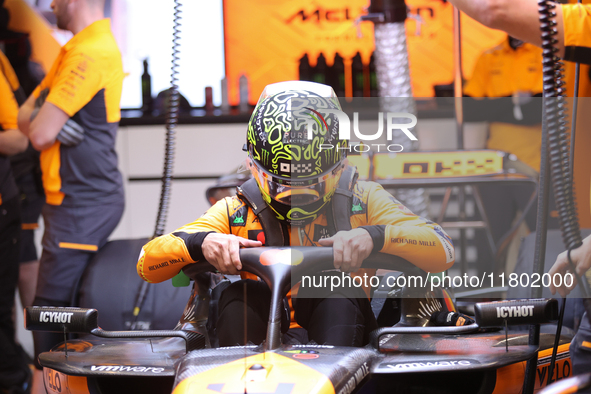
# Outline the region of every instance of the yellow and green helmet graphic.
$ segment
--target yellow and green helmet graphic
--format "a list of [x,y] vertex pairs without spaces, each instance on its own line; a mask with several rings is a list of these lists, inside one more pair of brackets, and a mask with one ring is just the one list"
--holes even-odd
[[[348,140],[339,140],[339,123],[336,115],[330,110],[341,110],[337,97],[321,97],[315,92],[303,90],[287,90],[261,99],[254,110],[248,126],[247,145],[250,156],[260,166],[275,176],[293,180],[297,179],[317,177],[329,171],[346,157]],[[320,85],[308,82],[302,88],[307,84]],[[332,145],[333,149],[325,148]]]
[[295,81],[269,85],[262,94],[249,122],[247,137],[247,148],[251,163],[251,168],[266,201],[275,210],[279,218],[298,225],[315,218],[330,199],[336,187],[348,149],[348,141],[339,139],[339,123],[337,113],[342,109],[331,87],[311,82]]

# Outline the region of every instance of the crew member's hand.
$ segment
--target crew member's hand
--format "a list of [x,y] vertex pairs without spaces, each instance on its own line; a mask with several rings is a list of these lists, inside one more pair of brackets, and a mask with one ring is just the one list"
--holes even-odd
[[202,252],[206,260],[216,268],[220,273],[225,274],[236,275],[243,268],[239,257],[239,251],[240,247],[259,247],[263,244],[259,241],[254,241],[233,235],[214,233],[209,233],[204,239],[202,245]]
[[340,231],[332,237],[318,240],[321,246],[333,247],[334,265],[335,268],[345,272],[354,272],[358,270],[363,262],[371,253],[373,249],[373,241],[368,231],[362,228],[359,228],[348,231]]
[[[565,280],[564,274],[571,272],[571,267],[568,261],[567,251],[564,251],[558,256],[556,261],[549,272],[551,279],[556,275],[562,275],[562,286],[558,287],[554,287],[554,280],[550,280],[550,290],[552,294],[558,293],[565,298],[576,285],[576,278],[573,274],[573,285],[568,287],[564,284]],[[571,251],[571,259],[578,275],[583,279],[585,273],[591,266],[591,235],[583,240],[582,246]]]

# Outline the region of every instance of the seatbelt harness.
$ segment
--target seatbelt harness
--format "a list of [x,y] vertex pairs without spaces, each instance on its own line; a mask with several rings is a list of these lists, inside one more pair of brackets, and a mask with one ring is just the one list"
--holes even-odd
[[[285,224],[277,218],[275,214],[264,201],[255,179],[252,178],[237,188],[237,194],[240,199],[252,209],[254,214],[258,217],[264,232],[267,246],[290,246],[289,233]],[[351,230],[350,217],[352,210],[353,189],[358,177],[357,169],[353,166],[345,169],[342,174],[337,188],[327,208],[327,218],[328,228],[331,237],[339,231],[346,231]]]

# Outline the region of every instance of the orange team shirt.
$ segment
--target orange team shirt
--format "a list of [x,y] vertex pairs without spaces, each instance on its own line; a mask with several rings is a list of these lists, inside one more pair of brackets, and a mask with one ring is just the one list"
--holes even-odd
[[[358,182],[355,187],[350,221],[353,228],[370,225],[385,225],[385,241],[380,251],[404,258],[427,272],[441,272],[450,268],[454,264],[455,256],[451,239],[437,224],[414,214],[376,183],[372,182]],[[161,282],[177,275],[181,268],[196,261],[192,259],[186,243],[187,238],[193,233],[214,231],[218,233],[235,235],[252,240],[261,240],[262,227],[252,211],[242,200],[234,196],[219,201],[200,218],[168,234],[157,238],[144,245],[137,266],[138,274],[147,282]],[[318,240],[327,236],[327,219],[323,213],[311,223],[302,228],[303,236],[291,236],[293,246],[318,246]]]
[[[487,98],[510,97],[519,92],[527,92],[532,95],[541,94],[543,90],[542,55],[542,49],[526,42],[515,50],[510,46],[507,38],[501,44],[484,52],[477,61],[473,74],[464,87],[464,93],[474,98],[489,97]],[[489,130],[489,137],[487,141],[487,148],[509,152],[514,154],[523,162],[539,172],[540,165],[541,129],[539,125],[528,126],[497,122],[491,122]]]
[[[453,265],[455,258],[452,240],[437,224],[419,217],[406,208],[378,184],[373,182],[359,182],[355,185],[350,220],[352,228],[370,225],[385,225],[385,237],[381,252],[399,256],[406,259],[427,272],[441,272],[448,269]],[[157,238],[144,245],[137,266],[138,275],[148,282],[161,282],[171,278],[180,272],[181,268],[196,261],[191,256],[186,241],[193,233],[214,231],[219,233],[236,235],[247,239],[263,241],[264,246],[264,235],[261,224],[252,211],[242,200],[234,196],[219,201],[200,218],[168,234]],[[290,229],[291,246],[318,246],[319,239],[329,236],[326,216],[322,214],[311,223],[298,229],[296,236]],[[351,276],[375,275],[375,270],[360,269]],[[292,307],[290,328],[299,327],[295,321]],[[243,273],[241,277],[255,279],[254,275]],[[287,298],[291,306],[291,292]],[[291,291],[297,293],[297,285]]]
[[72,147],[65,147],[57,140],[52,146],[42,152],[40,158],[47,203],[53,205],[71,204],[80,205],[91,205],[98,201],[106,202],[122,194],[122,179],[117,167],[117,156],[114,149],[117,128],[120,117],[120,102],[122,89],[123,73],[121,54],[111,31],[109,19],[103,19],[93,23],[78,33],[63,46],[50,71],[33,93],[35,99],[44,91],[49,91],[46,100],[62,110],[85,130],[85,138],[81,143]]
[[575,4],[566,4],[562,6],[563,13],[565,54],[564,59],[569,61],[580,62],[587,64],[591,64],[591,5]]

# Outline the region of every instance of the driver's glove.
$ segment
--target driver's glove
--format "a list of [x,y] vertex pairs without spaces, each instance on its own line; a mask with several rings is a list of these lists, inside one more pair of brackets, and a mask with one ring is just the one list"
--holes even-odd
[[432,314],[430,318],[430,322],[436,326],[463,326],[472,324],[476,321],[474,319],[464,314],[457,312],[451,312],[437,311]]

